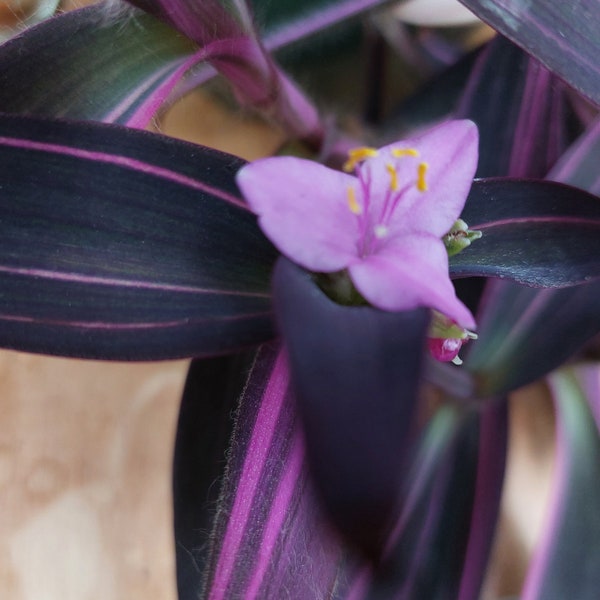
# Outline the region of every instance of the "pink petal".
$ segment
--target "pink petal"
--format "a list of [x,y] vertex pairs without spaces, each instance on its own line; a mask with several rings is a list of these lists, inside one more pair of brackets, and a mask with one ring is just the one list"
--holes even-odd
[[382,309],[392,311],[410,310],[420,306],[434,308],[447,316],[463,327],[469,329],[475,328],[475,320],[468,308],[456,297],[454,287],[448,275],[448,260],[446,251],[442,242],[434,236],[410,234],[399,240],[394,240],[377,253],[355,262],[349,268],[350,277],[358,290],[369,303]]
[[[389,224],[390,233],[398,235],[401,231],[425,232],[440,237],[447,233],[462,211],[476,170],[478,155],[478,129],[471,120],[448,121],[417,137],[403,140],[380,149],[378,157],[369,160],[362,167],[364,175],[371,179],[371,198],[384,198],[390,187],[390,175],[386,168],[386,164],[393,164],[397,170],[399,189],[405,189]],[[425,177],[428,188],[424,193],[416,189],[417,165],[425,161],[429,166]],[[392,156],[392,150],[414,148],[420,153],[418,157],[408,156],[400,158]]]
[[328,168],[314,162],[292,157],[274,157],[256,161],[243,167],[237,175],[237,182],[249,206],[259,217],[259,224],[265,234],[284,255],[305,268],[313,271],[330,272],[345,268],[358,255],[357,245],[359,240],[358,217],[349,210],[347,192],[349,186],[357,187],[355,177]]

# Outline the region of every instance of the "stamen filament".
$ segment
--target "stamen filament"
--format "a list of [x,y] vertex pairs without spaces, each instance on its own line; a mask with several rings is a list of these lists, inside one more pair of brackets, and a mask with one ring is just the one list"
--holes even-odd
[[359,163],[369,158],[376,157],[378,153],[377,149],[369,147],[361,147],[350,150],[348,153],[349,158],[342,167],[345,172],[352,172]]
[[427,191],[428,187],[425,177],[427,171],[429,167],[428,163],[424,162],[420,162],[418,166],[417,171],[417,183],[416,185],[418,190],[422,192]]

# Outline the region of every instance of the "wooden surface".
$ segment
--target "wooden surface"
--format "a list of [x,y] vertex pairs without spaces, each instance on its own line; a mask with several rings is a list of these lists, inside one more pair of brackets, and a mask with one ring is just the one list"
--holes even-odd
[[155,364],[118,364],[58,359],[4,351],[0,355],[0,597],[7,600],[169,599],[175,598],[170,493],[170,473],[173,442],[178,405],[187,365],[185,361]]

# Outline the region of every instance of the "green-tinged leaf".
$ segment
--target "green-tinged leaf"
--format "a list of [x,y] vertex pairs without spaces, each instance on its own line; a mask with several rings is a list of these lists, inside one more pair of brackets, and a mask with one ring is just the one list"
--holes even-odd
[[158,20],[148,15],[140,14],[115,17],[101,4],[60,15],[28,30],[0,47],[0,111],[43,116],[94,120],[142,126],[148,122],[177,79],[194,61],[193,56],[197,49],[194,44]]
[[584,283],[600,277],[600,262],[597,258],[600,254],[600,199],[582,190],[553,182],[504,179],[488,179],[474,182],[461,218],[468,223],[470,229],[481,231],[484,235],[465,250],[450,259],[451,274],[456,277],[479,276],[503,278],[532,286],[545,287],[562,287]]
[[294,388],[304,425],[309,465],[330,517],[345,537],[372,559],[380,555],[399,506],[402,474],[409,448],[429,315],[426,309],[392,313],[369,307],[342,306],[333,302],[319,289],[309,274],[284,258],[279,258],[274,272],[273,287],[275,310],[288,351]]
[[158,359],[219,353],[263,341],[271,337],[269,275],[276,253],[256,226],[256,220],[239,198],[233,177],[243,162],[232,156],[153,134],[109,125],[59,122],[12,116],[1,116],[0,125],[0,341],[3,346],[44,353],[112,359]]
[[600,52],[600,39],[597,34],[600,27],[600,14],[596,0],[580,0],[576,2],[558,2],[510,0],[459,0],[478,16],[523,48],[582,93],[600,105],[600,67],[597,59]]
[[552,375],[549,380],[550,388],[554,398],[557,414],[557,470],[555,474],[551,501],[543,536],[532,560],[522,595],[522,600],[563,600],[570,597],[579,600],[596,600],[600,586],[600,520],[597,515],[600,501],[600,436],[581,386],[577,380],[577,370],[565,370]]
[[547,289],[541,290],[500,281],[490,282],[482,301],[483,306],[478,322],[478,340],[467,346],[467,356],[463,367],[472,371],[475,377],[477,395],[486,396],[508,392],[540,378],[566,361],[600,330],[600,281],[560,290]]
[[372,600],[427,598],[475,600],[479,598],[499,510],[506,451],[507,418],[506,403],[488,404],[481,412],[461,416],[457,410],[446,407],[437,413],[423,435],[408,478],[407,495],[403,513],[389,540],[386,555],[378,576],[374,577],[365,598]]

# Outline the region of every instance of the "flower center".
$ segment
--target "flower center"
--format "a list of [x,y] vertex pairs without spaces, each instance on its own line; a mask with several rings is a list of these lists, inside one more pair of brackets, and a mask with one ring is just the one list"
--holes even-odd
[[[354,186],[349,186],[347,190],[347,202],[349,210],[359,219],[360,229],[360,254],[364,256],[371,252],[373,244],[387,236],[390,230],[389,225],[392,217],[404,194],[413,186],[420,192],[428,191],[427,176],[429,166],[427,162],[422,161],[417,164],[415,177],[404,185],[399,176],[397,165],[392,159],[417,158],[421,157],[419,151],[414,148],[393,148],[390,152],[392,160],[384,165],[388,180],[384,198],[380,201],[373,201],[372,183],[371,179],[373,175],[371,170],[357,168],[365,161],[379,157],[380,153],[377,149],[369,147],[360,147],[349,151],[348,159],[343,166],[343,170],[347,172],[355,171],[358,181],[358,189]],[[359,200],[359,189],[362,197],[362,204]]]

